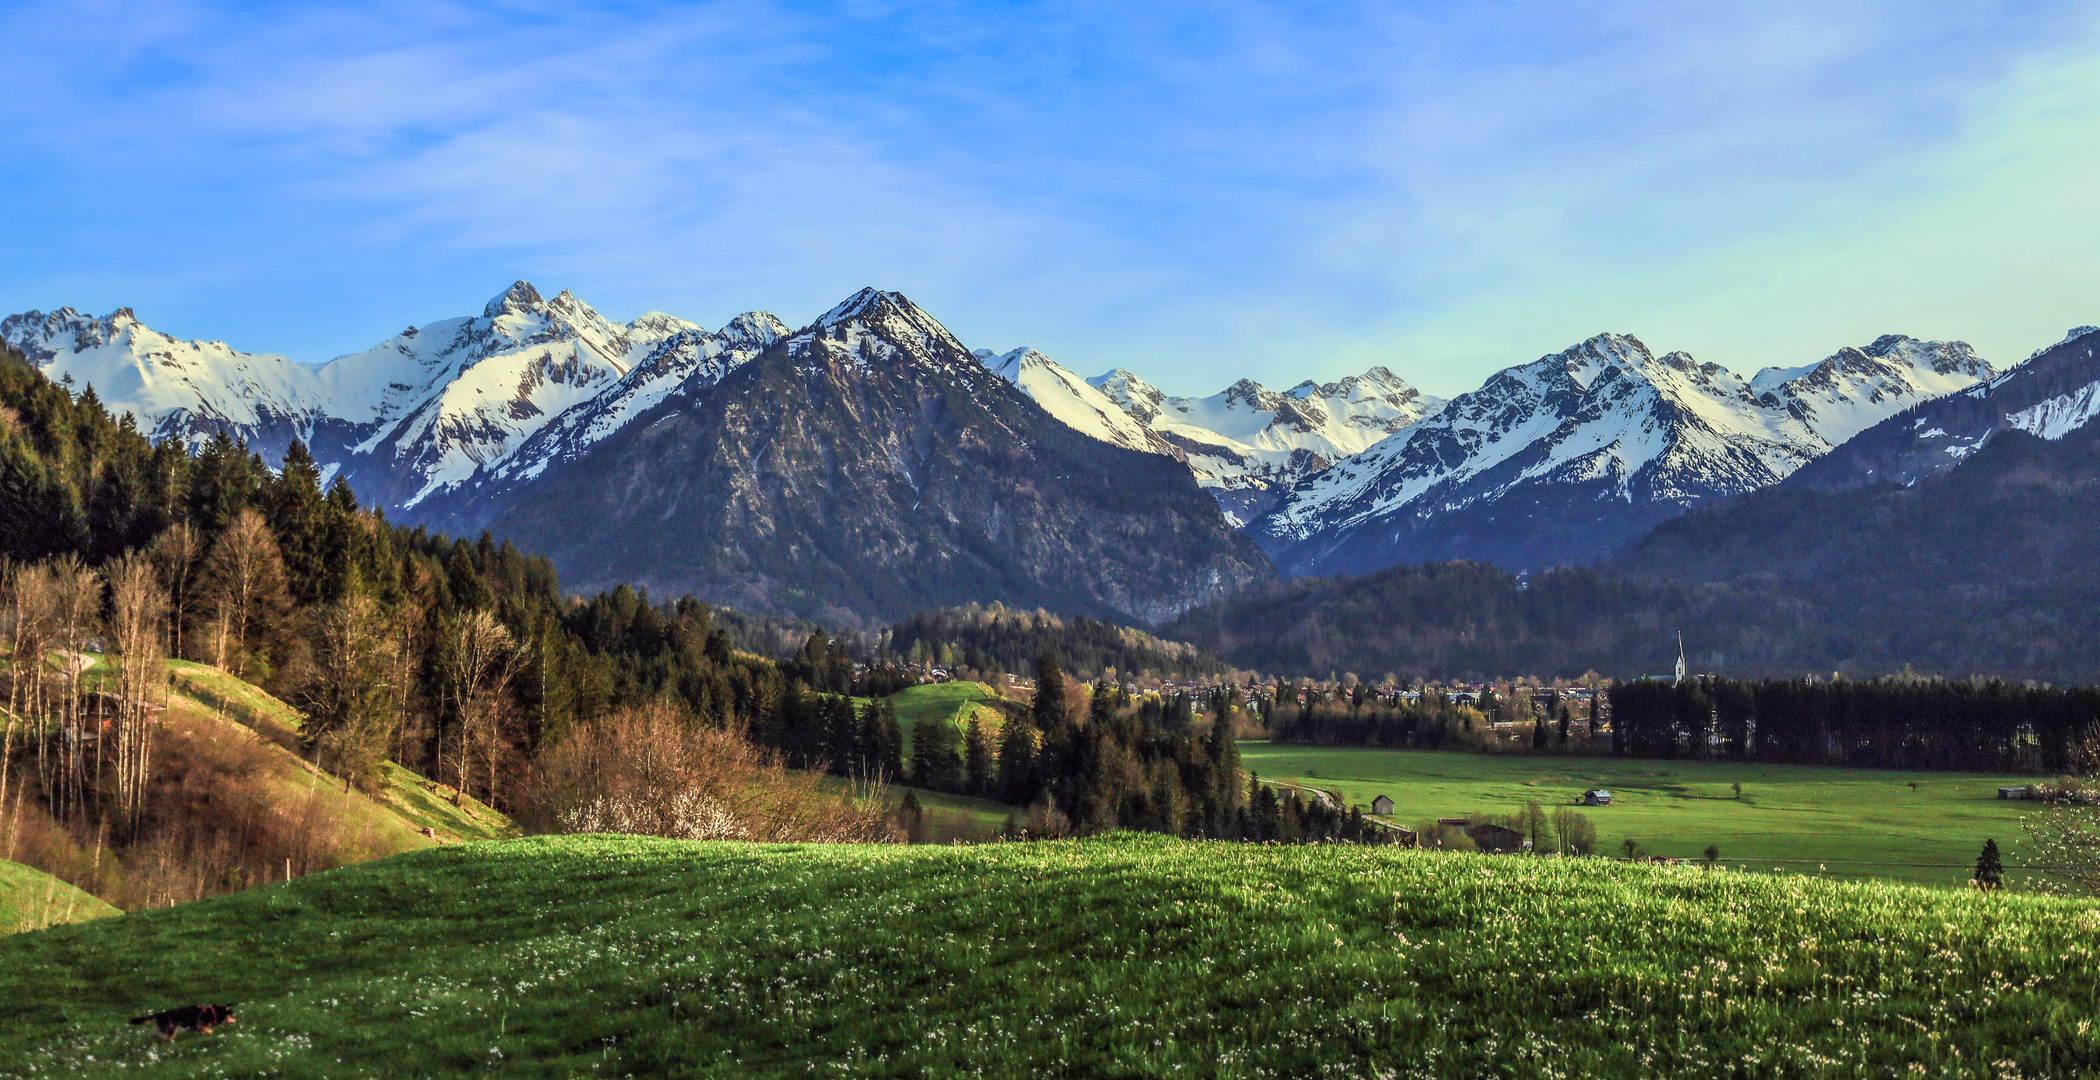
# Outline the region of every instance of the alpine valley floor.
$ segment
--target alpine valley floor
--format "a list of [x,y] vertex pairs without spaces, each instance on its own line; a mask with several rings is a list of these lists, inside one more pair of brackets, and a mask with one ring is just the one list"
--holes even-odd
[[1343,803],[1368,807],[1378,794],[1394,799],[1394,821],[1411,827],[1439,817],[1512,814],[1534,800],[1548,811],[1576,804],[1585,789],[1604,788],[1614,795],[1609,807],[1576,806],[1598,830],[1598,854],[1620,855],[1623,840],[1634,839],[1643,853],[1692,859],[1714,844],[1725,864],[1754,871],[1887,879],[1966,887],[1985,839],[1994,839],[2006,853],[2009,881],[2020,886],[2031,876],[2019,854],[2026,838],[2020,818],[2039,809],[2040,803],[1997,799],[2000,786],[2022,786],[2049,778],[1561,755],[1483,754],[1242,742],[1242,764],[1263,778],[1339,793]]
[[[590,836],[483,842],[415,852],[219,898],[0,939],[0,1075],[12,1077],[681,1076],[877,1075],[1638,1077],[2073,1076],[2100,1070],[2100,1035],[2091,1022],[2100,903],[1704,869],[1332,846],[1274,847],[1122,835],[1093,840],[955,847],[758,846]],[[203,1000],[239,1003],[237,1025],[163,1045],[127,1017]]]

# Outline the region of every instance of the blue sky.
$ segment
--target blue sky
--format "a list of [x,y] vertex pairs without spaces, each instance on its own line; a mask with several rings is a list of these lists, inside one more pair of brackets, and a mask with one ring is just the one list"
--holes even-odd
[[1738,369],[1804,363],[1885,332],[1966,339],[2001,365],[2100,317],[2100,9],[2089,3],[1692,3],[1213,4],[963,3],[29,3],[1,7],[0,310],[131,307],[161,330],[314,361],[368,346],[405,325],[470,312],[517,277],[575,293],[618,319],[656,308],[714,325],[753,307],[801,324],[863,284],[905,291],[976,347],[1035,346],[1085,374],[1126,365],[1176,393],[1209,393],[1244,375],[1278,386],[1384,364],[1436,394],[1469,390],[1486,374],[1610,329]]

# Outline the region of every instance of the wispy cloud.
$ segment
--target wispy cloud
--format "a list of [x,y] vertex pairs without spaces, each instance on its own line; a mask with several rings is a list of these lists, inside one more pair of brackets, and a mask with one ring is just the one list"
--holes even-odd
[[[2100,239],[2080,193],[2027,174],[2093,125],[2079,94],[2096,28],[2079,6],[1961,4],[1555,5],[792,4],[737,1],[705,4],[16,5],[0,22],[21,60],[0,75],[1,307],[132,304],[167,330],[321,359],[413,322],[462,312],[518,275],[577,292],[617,316],[654,307],[713,322],[752,306],[806,319],[862,283],[906,290],[976,345],[1033,344],[1088,370],[1122,363],[1194,392],[1244,374],[1284,383],[1380,361],[1446,394],[1591,331],[1628,329],[1742,368],[1810,359],[1872,327],[1965,335],[1995,353],[2056,334],[2074,289],[2018,286],[2043,272],[2092,290],[2082,267],[2051,261]],[[1845,274],[1919,236],[1942,254]],[[2007,287],[1975,288],[1983,264]]]

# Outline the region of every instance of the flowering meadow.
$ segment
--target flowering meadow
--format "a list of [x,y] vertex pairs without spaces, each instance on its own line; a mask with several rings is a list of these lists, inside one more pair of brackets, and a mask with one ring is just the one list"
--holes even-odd
[[[2051,1077],[2099,1072],[2100,903],[1708,869],[1315,845],[1290,848],[1120,835],[1091,840],[942,847],[702,843],[605,836],[546,837],[421,851],[220,898],[0,939],[0,1077],[228,1077],[993,1075],[1301,1077]],[[239,1002],[236,1026],[161,1044],[126,1017],[199,1001]]]

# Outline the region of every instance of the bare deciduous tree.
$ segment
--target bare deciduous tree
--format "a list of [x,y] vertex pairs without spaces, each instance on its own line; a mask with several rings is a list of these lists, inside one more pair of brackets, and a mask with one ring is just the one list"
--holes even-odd
[[382,765],[390,750],[398,718],[394,682],[401,673],[396,662],[395,646],[385,614],[368,597],[352,596],[322,609],[315,617],[313,676],[300,697],[309,717],[308,734],[321,765],[365,791],[377,790]]
[[2072,772],[2059,783],[2039,786],[2045,808],[2024,818],[2022,824],[2031,842],[2023,854],[2027,863],[2050,866],[2054,877],[2087,894],[2100,894],[2100,727],[2093,728],[2074,757]]
[[214,614],[214,666],[245,676],[248,643],[253,623],[273,611],[284,589],[281,557],[276,540],[259,513],[245,508],[237,514],[212,549],[208,565]]
[[113,564],[108,573],[111,597],[111,635],[118,660],[118,692],[114,734],[114,754],[108,757],[115,773],[118,820],[126,831],[135,831],[140,821],[147,782],[150,776],[157,715],[166,684],[163,631],[169,603],[151,558],[130,553]]
[[[510,633],[492,613],[479,609],[463,613],[452,625],[447,648],[448,681],[455,699],[457,722],[451,765],[456,780],[455,802],[463,796],[470,783],[477,756],[486,769],[488,797],[495,797],[498,768],[505,741],[501,737],[506,717],[508,688],[519,667],[521,654],[512,641]],[[445,756],[440,738],[440,757]]]
[[185,657],[183,638],[186,619],[191,612],[196,564],[203,552],[201,538],[193,527],[183,521],[164,531],[155,539],[151,551],[152,560],[168,593],[172,616],[171,625],[170,654],[176,657]]
[[46,721],[56,721],[57,753],[44,778],[54,817],[65,823],[76,819],[85,808],[88,786],[86,746],[92,734],[82,707],[82,679],[93,660],[84,651],[98,629],[102,592],[100,576],[69,554],[46,563],[50,584],[51,644],[58,649],[62,691],[56,702],[46,699]]
[[745,740],[736,732],[698,725],[667,705],[656,702],[580,726],[538,760],[528,805],[539,826],[562,832],[620,832],[688,839],[733,839],[771,841],[869,842],[895,839],[883,794],[869,790],[856,797],[823,792],[815,774],[784,770],[777,756]]

